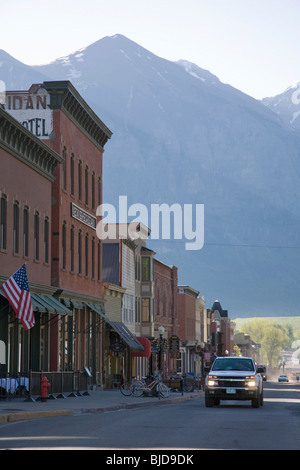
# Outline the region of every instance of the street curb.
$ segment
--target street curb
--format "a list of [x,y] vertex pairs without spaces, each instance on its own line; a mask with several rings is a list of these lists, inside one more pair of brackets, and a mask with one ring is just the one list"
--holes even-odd
[[198,398],[204,396],[199,394],[189,395],[179,397],[169,398],[159,400],[143,402],[141,397],[141,402],[126,403],[95,408],[84,408],[69,410],[60,410],[46,411],[48,410],[27,412],[11,413],[0,415],[0,425],[13,422],[43,418],[48,418],[62,416],[70,416],[91,413],[100,413],[116,411],[124,409],[131,409],[161,405],[165,405],[188,400],[192,398]]
[[131,403],[127,403],[116,405],[109,406],[105,407],[93,408],[83,409],[75,411],[76,414],[83,413],[95,413],[108,412],[115,411],[123,409],[131,409],[143,407],[147,407],[161,405],[165,405],[188,400],[194,398],[199,398],[204,396],[197,393],[197,395],[191,395],[179,397],[163,399],[155,401],[151,401],[136,403],[138,402]]
[[73,411],[71,410],[56,410],[54,411],[45,411],[29,412],[13,413],[5,415],[0,416],[0,424],[4,424],[10,422],[15,422],[19,421],[35,419],[43,417],[43,418],[48,417],[62,416],[73,415]]

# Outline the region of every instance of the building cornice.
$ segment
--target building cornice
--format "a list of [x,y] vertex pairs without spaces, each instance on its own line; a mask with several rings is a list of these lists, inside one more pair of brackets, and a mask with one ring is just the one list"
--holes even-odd
[[38,138],[25,128],[22,124],[17,121],[8,113],[0,107],[0,147],[45,177],[52,182],[54,181],[54,171],[57,164],[62,162],[63,158]]
[[189,286],[185,285],[178,285],[178,293],[180,294],[185,293],[183,294],[187,294],[195,298],[197,298],[199,295],[199,291],[198,291],[194,289]]
[[89,137],[102,152],[104,151],[104,146],[113,134],[88,105],[73,86],[70,81],[45,81],[41,86],[46,89],[50,96],[50,108],[54,110],[59,109],[63,111],[72,121],[76,125]]

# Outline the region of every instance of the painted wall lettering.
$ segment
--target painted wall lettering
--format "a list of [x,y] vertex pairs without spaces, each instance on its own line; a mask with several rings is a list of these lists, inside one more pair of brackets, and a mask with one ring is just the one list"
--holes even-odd
[[34,91],[6,91],[5,95],[5,109],[10,114],[28,130],[41,139],[48,139],[53,129],[53,112],[50,108],[50,96],[46,90],[41,87],[35,86]]

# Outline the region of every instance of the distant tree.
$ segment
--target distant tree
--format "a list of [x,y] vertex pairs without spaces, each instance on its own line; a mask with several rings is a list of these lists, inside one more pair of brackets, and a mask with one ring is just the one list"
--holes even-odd
[[282,328],[275,324],[271,324],[265,329],[264,344],[264,350],[266,354],[268,361],[268,366],[271,368],[273,365],[274,361],[278,361],[278,357],[281,350],[289,344],[289,339],[288,335],[284,332]]
[[254,319],[244,323],[241,328],[243,332],[249,335],[254,342],[261,344],[261,348],[260,353],[261,361],[267,364],[270,369],[278,358],[279,354],[282,349],[290,344],[290,334],[285,327],[267,320],[265,319],[254,318]]
[[243,332],[249,335],[251,339],[257,343],[262,344],[264,336],[264,332],[269,323],[267,320],[258,318],[253,318],[253,319],[244,323],[243,322],[242,328],[241,328]]
[[292,325],[290,324],[286,324],[285,326],[287,335],[288,335],[290,341],[290,345],[292,344],[295,339],[294,334],[294,330]]

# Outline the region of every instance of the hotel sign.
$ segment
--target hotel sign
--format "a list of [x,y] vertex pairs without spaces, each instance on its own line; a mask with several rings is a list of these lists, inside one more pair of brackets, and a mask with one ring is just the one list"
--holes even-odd
[[33,92],[27,91],[5,91],[5,110],[37,137],[44,140],[48,140],[53,130],[53,112],[50,108],[50,96],[48,92],[40,86],[38,89]]
[[73,203],[71,203],[71,216],[86,225],[93,229],[96,229],[96,217],[93,216]]

